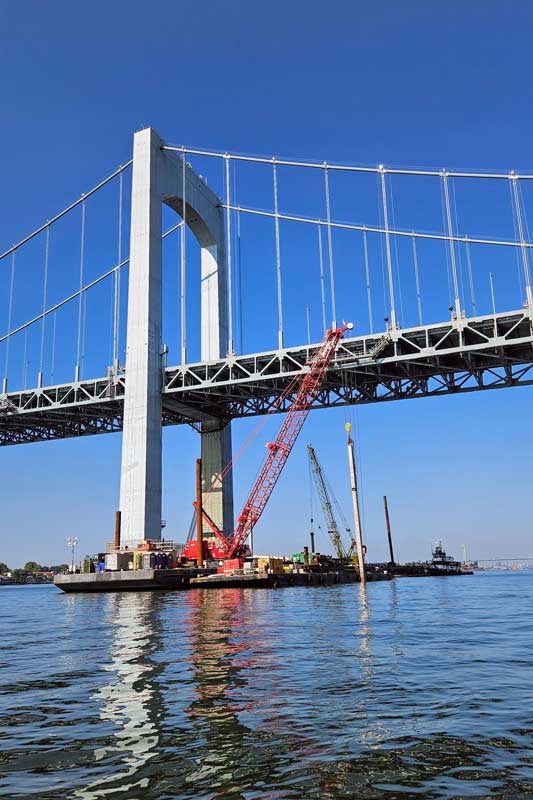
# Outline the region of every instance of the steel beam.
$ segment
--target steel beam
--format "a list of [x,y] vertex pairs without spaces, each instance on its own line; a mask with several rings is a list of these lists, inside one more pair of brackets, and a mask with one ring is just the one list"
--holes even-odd
[[[324,388],[314,404],[314,409],[455,394],[533,384],[533,336],[530,312],[525,309],[496,315],[420,327],[398,331],[394,338],[375,335],[342,340],[327,376]],[[211,429],[222,428],[231,419],[286,411],[291,401],[291,395],[280,401],[280,397],[292,379],[304,371],[306,361],[318,344],[222,359],[209,362],[168,368],[162,372],[161,421],[163,425],[192,424],[196,427],[203,423]],[[0,446],[112,432],[121,428],[127,373],[119,376],[11,393],[0,397]]]

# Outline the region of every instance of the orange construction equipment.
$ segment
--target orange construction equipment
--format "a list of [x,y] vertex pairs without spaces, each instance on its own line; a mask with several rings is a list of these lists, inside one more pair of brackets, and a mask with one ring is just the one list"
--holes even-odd
[[[274,442],[267,444],[268,452],[259,475],[250,492],[237,521],[237,526],[233,534],[226,537],[203,509],[201,515],[217,539],[216,544],[212,547],[208,544],[207,553],[208,558],[228,560],[241,557],[249,553],[246,543],[265,508],[313,404],[321,389],[338,344],[346,332],[354,327],[349,323],[340,327],[327,330],[323,342],[306,364],[308,368],[302,378],[293,400]],[[183,553],[190,559],[196,559],[196,542],[191,541]]]

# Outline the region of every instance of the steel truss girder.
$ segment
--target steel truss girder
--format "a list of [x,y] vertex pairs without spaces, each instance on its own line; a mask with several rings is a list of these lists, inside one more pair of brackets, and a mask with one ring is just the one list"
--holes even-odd
[[[517,311],[402,330],[392,330],[385,334],[342,340],[323,387],[313,406],[319,408],[453,394],[533,384],[533,334],[531,309]],[[196,427],[202,421],[218,419],[223,426],[229,419],[286,411],[293,399],[290,393],[280,402],[280,397],[291,381],[301,374],[310,355],[319,344],[241,356],[233,356],[213,362],[166,368],[163,375],[162,406],[162,425],[190,424]],[[103,378],[0,395],[0,446],[113,432],[122,430],[123,401],[126,376],[121,373]]]

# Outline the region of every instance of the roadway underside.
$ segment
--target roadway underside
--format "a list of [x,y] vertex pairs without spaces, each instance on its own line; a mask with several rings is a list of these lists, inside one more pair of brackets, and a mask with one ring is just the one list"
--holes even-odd
[[[522,309],[495,315],[466,319],[342,340],[323,386],[312,408],[323,408],[452,394],[533,384],[533,344],[532,309]],[[165,368],[162,377],[162,425],[188,424],[200,428],[201,424],[217,422],[222,426],[232,419],[287,411],[308,359],[319,344],[248,355],[234,355],[218,361]],[[116,432],[122,430],[124,391],[127,374],[123,371],[103,378],[0,394],[0,446]]]

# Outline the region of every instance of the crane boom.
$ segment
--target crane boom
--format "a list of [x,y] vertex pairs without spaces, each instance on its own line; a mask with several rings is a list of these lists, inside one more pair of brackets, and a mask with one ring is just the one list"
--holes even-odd
[[344,547],[334,514],[332,504],[327,487],[323,471],[312,445],[308,445],[307,447],[317,491],[327,523],[328,532],[337,557],[341,559],[346,558],[348,555]]
[[[217,542],[207,547],[212,558],[232,559],[246,554],[246,541],[260,518],[267,504],[312,406],[322,387],[329,367],[337,347],[345,332],[353,328],[353,324],[349,323],[340,327],[327,330],[323,342],[306,364],[307,370],[302,378],[275,440],[267,444],[268,452],[260,472],[250,492],[237,521],[237,526],[233,534],[224,535],[203,509],[203,518]],[[196,558],[193,549],[197,544],[191,538],[184,551],[185,557]]]
[[251,490],[238,518],[237,525],[227,558],[231,558],[241,550],[253,528],[260,518],[267,504],[299,434],[325,379],[327,371],[339,342],[346,331],[354,326],[350,323],[341,327],[327,330],[323,342],[308,363],[309,369],[304,376],[274,442],[267,444],[268,453],[260,473]]

